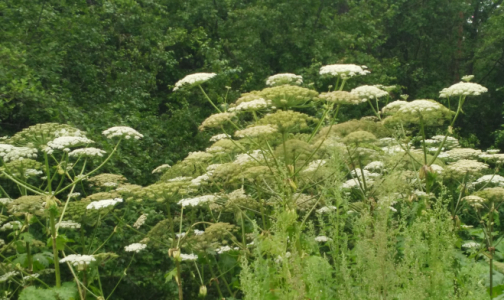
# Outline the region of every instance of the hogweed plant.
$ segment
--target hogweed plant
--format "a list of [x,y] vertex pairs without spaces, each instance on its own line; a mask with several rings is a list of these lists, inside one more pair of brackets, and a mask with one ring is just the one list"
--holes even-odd
[[[14,296],[20,288],[24,288],[19,297],[24,300],[33,297],[60,297],[57,299],[71,299],[76,288],[80,299],[86,299],[88,294],[105,300],[103,290],[99,289],[90,290],[88,277],[98,261],[102,263],[117,256],[112,253],[97,253],[103,245],[93,249],[92,245],[82,245],[80,251],[90,254],[78,254],[77,247],[69,246],[74,241],[66,235],[71,231],[83,231],[83,225],[97,226],[102,218],[111,212],[116,204],[123,202],[121,198],[106,192],[89,196],[79,201],[80,193],[76,190],[87,191],[84,184],[98,184],[104,187],[116,187],[124,177],[111,174],[100,174],[93,177],[110,159],[115,153],[123,140],[136,140],[144,137],[132,128],[121,126],[108,129],[102,132],[106,137],[117,141],[108,156],[105,151],[91,146],[95,142],[86,137],[85,133],[71,126],[52,123],[47,123],[29,127],[0,143],[2,163],[0,171],[3,181],[0,189],[4,197],[2,201],[2,226],[0,230],[8,233],[0,251],[3,259],[2,269],[5,273],[2,282],[15,284],[2,290],[5,297]],[[76,285],[70,283],[62,284],[62,271],[60,264],[66,264],[74,278]],[[48,288],[44,290],[33,287],[34,282]],[[54,281],[50,280],[46,275],[54,272]],[[40,239],[47,235],[47,247]],[[133,245],[127,247],[124,251],[131,251]],[[86,238],[81,236],[82,242]]]
[[[493,196],[504,181],[498,173],[504,156],[495,149],[484,151],[460,147],[453,133],[453,126],[461,114],[466,100],[486,92],[486,88],[470,81],[470,77],[440,92],[448,107],[433,99],[408,100],[407,95],[401,95],[401,100],[391,101],[400,90],[397,86],[371,85],[356,86],[355,82],[370,73],[365,66],[337,64],[320,68],[321,81],[330,85],[320,94],[299,75],[287,73],[277,74],[267,78],[265,89],[244,93],[232,103],[211,100],[204,88],[218,73],[190,74],[175,84],[173,92],[201,92],[217,112],[204,120],[198,129],[212,133],[207,149],[189,153],[186,158],[172,165],[161,165],[149,174],[160,179],[153,184],[143,187],[127,183],[127,179],[117,174],[97,174],[123,140],[141,138],[140,134],[126,128],[113,128],[104,132],[107,137],[120,139],[108,157],[101,149],[88,147],[93,142],[65,124],[46,132],[67,131],[59,135],[37,135],[39,143],[32,141],[30,128],[8,140],[0,149],[4,164],[2,174],[9,184],[1,192],[19,195],[13,202],[10,197],[2,199],[4,219],[1,229],[12,234],[6,236],[1,251],[18,251],[3,265],[4,273],[0,279],[9,295],[16,295],[21,287],[26,287],[20,295],[41,290],[60,293],[62,270],[56,267],[65,262],[81,298],[107,298],[129,288],[124,282],[132,282],[128,270],[148,270],[149,280],[157,280],[163,270],[167,297],[237,299],[483,299],[489,287],[491,298],[504,286],[494,275],[504,257],[494,250],[500,240],[499,206]],[[121,273],[111,276],[103,265],[119,256],[111,250],[120,241],[129,262]],[[484,252],[468,252],[461,241],[473,232],[470,226],[482,232],[477,238],[486,245]],[[55,288],[48,282],[37,262],[41,255],[55,265]],[[38,254],[41,243],[33,238],[35,230],[47,232],[51,253]],[[355,108],[371,111],[373,115],[343,122]],[[140,267],[134,263],[138,252],[147,254],[137,258],[156,257]],[[490,261],[490,282],[486,286],[481,279],[487,269],[484,256]],[[474,196],[483,199],[479,208],[468,206]]]

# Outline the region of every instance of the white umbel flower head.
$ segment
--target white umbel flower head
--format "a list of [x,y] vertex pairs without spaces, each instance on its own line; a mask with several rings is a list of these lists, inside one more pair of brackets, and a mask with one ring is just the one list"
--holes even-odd
[[86,208],[89,210],[92,209],[97,209],[97,210],[111,206],[113,206],[118,203],[123,202],[123,199],[121,198],[116,198],[112,199],[108,199],[104,200],[96,201],[91,202]]
[[106,136],[107,138],[120,137],[124,137],[125,139],[129,139],[133,138],[137,140],[144,137],[144,136],[137,131],[130,127],[124,126],[116,126],[108,129],[102,132],[102,134]]
[[55,139],[47,143],[47,146],[52,149],[55,149],[64,150],[68,148],[93,143],[95,142],[85,137],[73,136],[63,136]]
[[196,261],[198,258],[198,256],[194,254],[185,254],[181,253],[180,256],[181,260],[184,261]]
[[216,142],[220,140],[226,139],[230,139],[231,137],[230,135],[226,134],[219,134],[212,136],[210,139],[211,142]]
[[33,148],[25,147],[12,147],[10,151],[3,156],[4,161],[7,162],[11,161],[22,160],[25,158],[36,158],[37,156],[37,149]]
[[81,157],[79,156],[88,157],[103,157],[103,154],[107,153],[103,150],[96,148],[92,147],[88,147],[88,148],[77,149],[72,151],[69,153],[69,157]]
[[380,89],[374,86],[364,85],[353,89],[350,93],[353,94],[361,99],[366,100],[376,99],[387,96],[388,94],[387,92]]
[[271,86],[286,84],[290,84],[293,83],[299,85],[303,83],[303,81],[302,76],[290,73],[282,73],[274,75],[273,75],[269,77],[266,81],[266,85]]
[[88,265],[92,262],[96,261],[96,259],[91,255],[71,254],[60,260],[60,263],[64,263],[67,262],[73,265],[74,266],[83,266]]
[[353,64],[334,64],[330,65],[322,66],[319,73],[322,75],[341,76],[339,77],[346,78],[351,77],[359,75],[365,75],[371,73],[368,71],[366,66],[360,66]]
[[56,224],[56,228],[64,228],[73,229],[77,229],[81,228],[81,224],[73,221],[71,220],[67,220],[69,221],[62,221]]
[[444,98],[454,96],[478,96],[488,91],[488,89],[479,84],[468,82],[461,82],[453,85],[447,88],[444,88],[440,93],[440,98]]
[[301,172],[307,172],[305,173],[313,172],[317,170],[323,166],[327,163],[326,160],[315,160],[311,162],[307,165],[307,167]]
[[9,222],[4,224],[0,229],[0,231],[3,231],[15,229],[20,229],[22,225],[21,222],[17,221],[11,221]]
[[235,107],[232,107],[227,110],[231,112],[238,111],[255,111],[267,108],[270,104],[272,102],[269,102],[262,98],[261,98],[250,101],[241,103]]
[[217,199],[217,197],[213,195],[203,195],[205,196],[201,196],[192,198],[188,198],[180,200],[180,201],[177,203],[183,207],[189,206],[193,206],[194,207],[199,205],[203,203],[212,202],[216,199]]
[[12,277],[16,276],[20,273],[16,271],[11,271],[6,273],[1,276],[0,277],[0,283],[7,281]]
[[196,74],[191,74],[186,76],[175,84],[173,91],[175,91],[182,87],[184,85],[194,85],[201,84],[209,80],[217,75],[216,73],[194,73]]
[[3,157],[8,153],[14,148],[16,147],[9,144],[0,144],[0,156]]
[[257,137],[263,135],[273,134],[273,133],[277,132],[277,127],[269,124],[267,125],[260,125],[249,127],[245,129],[236,131],[235,134],[236,137],[241,137],[239,138],[248,137]]
[[168,164],[163,164],[159,166],[152,171],[152,174],[159,173],[161,173],[170,168],[172,167]]
[[232,249],[231,247],[226,245],[216,249],[216,251],[219,255],[220,254],[233,250]]
[[147,247],[147,245],[140,243],[134,243],[129,245],[124,248],[126,252],[134,252],[138,253],[139,252]]
[[321,208],[316,211],[316,212],[320,214],[327,213],[334,211],[337,209],[335,206],[325,206]]
[[473,242],[467,242],[462,245],[463,248],[470,249],[476,249],[480,248],[481,245],[479,243]]
[[407,101],[397,100],[392,102],[391,102],[384,106],[381,111],[384,114],[391,114],[397,111],[404,105],[408,103]]
[[147,219],[148,214],[142,214],[135,222],[133,225],[134,228],[138,229],[144,224]]
[[315,241],[320,242],[326,242],[332,240],[326,236],[317,236],[315,239]]

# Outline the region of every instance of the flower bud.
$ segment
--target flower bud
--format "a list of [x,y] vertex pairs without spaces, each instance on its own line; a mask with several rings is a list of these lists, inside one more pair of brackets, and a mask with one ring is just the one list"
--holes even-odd
[[203,286],[200,286],[199,292],[199,296],[201,297],[205,297],[207,294],[207,287],[205,285],[201,285]]
[[181,252],[179,248],[171,248],[170,250],[169,248],[168,254],[171,258],[172,256],[174,260],[179,262],[181,261],[181,257],[180,256]]

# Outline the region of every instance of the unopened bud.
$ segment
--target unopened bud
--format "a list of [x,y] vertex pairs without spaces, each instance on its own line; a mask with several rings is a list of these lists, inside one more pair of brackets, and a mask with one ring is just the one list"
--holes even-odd
[[205,285],[201,285],[203,286],[200,286],[199,292],[199,296],[201,297],[205,297],[207,294],[207,287]]
[[168,254],[171,258],[172,256],[175,261],[181,261],[181,257],[180,256],[181,252],[179,248],[171,248],[170,250],[169,248]]

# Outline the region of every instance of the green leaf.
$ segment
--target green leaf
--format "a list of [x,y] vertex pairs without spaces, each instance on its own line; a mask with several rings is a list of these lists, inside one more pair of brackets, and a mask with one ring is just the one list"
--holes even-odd
[[[61,251],[65,249],[65,245],[70,242],[74,242],[74,240],[70,239],[68,239],[65,235],[61,234],[56,238],[56,248]],[[47,243],[48,247],[52,247],[52,238],[48,238]]]
[[24,289],[20,294],[18,299],[21,300],[75,300],[77,295],[77,288],[74,282],[64,282],[60,288],[42,289],[31,286]]
[[165,283],[166,283],[172,280],[172,278],[176,276],[177,274],[177,270],[175,267],[173,270],[165,274]]

